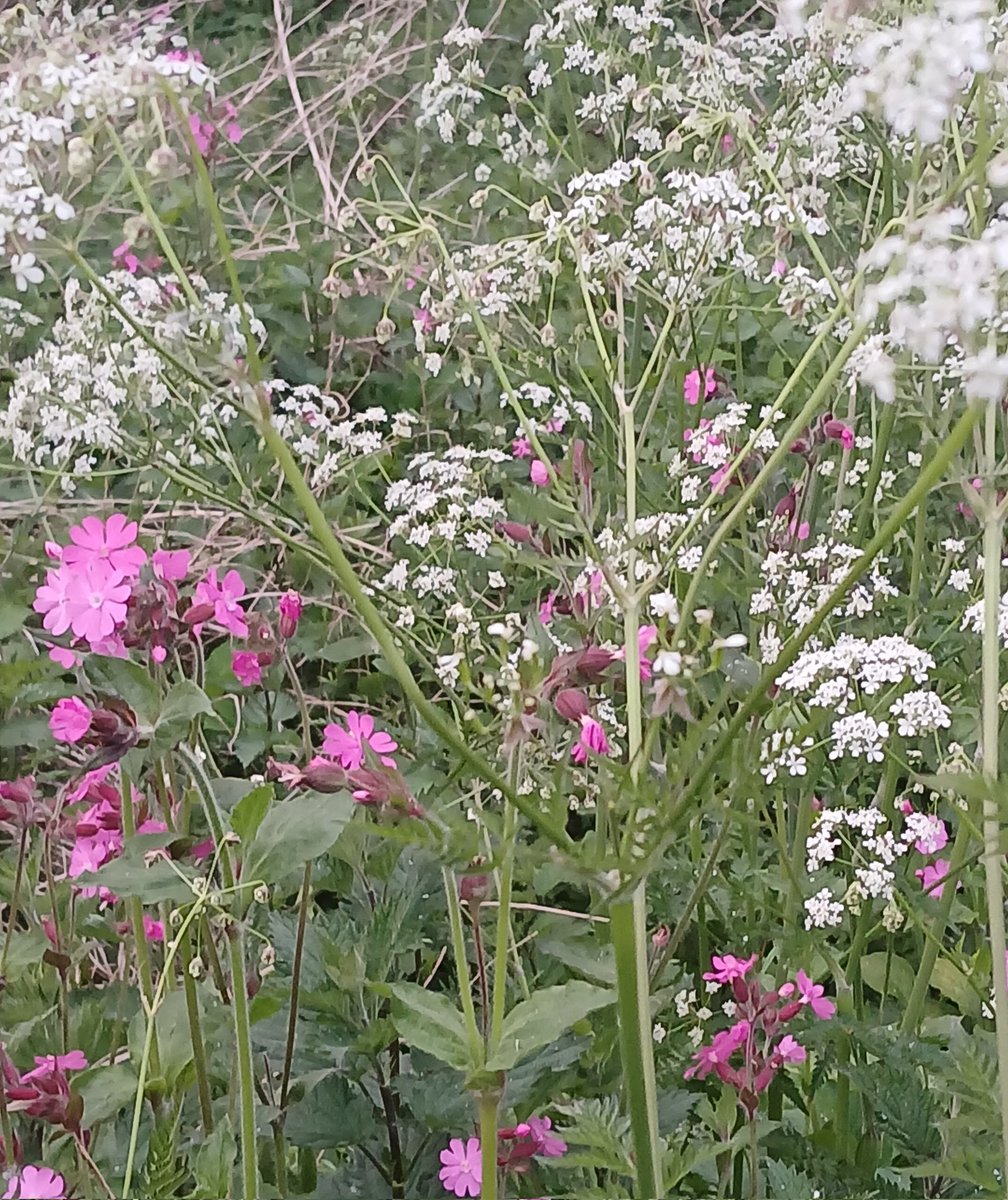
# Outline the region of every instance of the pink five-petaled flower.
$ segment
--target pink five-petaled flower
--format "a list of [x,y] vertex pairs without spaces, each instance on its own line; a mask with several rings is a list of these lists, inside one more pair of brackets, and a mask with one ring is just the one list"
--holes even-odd
[[296,631],[303,609],[303,600],[300,594],[294,590],[289,590],[278,602],[280,636],[285,639],[292,637]]
[[807,1056],[805,1048],[798,1043],[791,1034],[786,1034],[776,1046],[774,1054],[782,1063],[799,1063],[804,1062]]
[[127,520],[122,514],[113,513],[104,521],[94,515],[84,518],[80,525],[71,527],[69,531],[71,543],[63,549],[62,562],[66,565],[84,565],[95,560],[106,563],[128,579],[137,576],[147,559],[146,551],[135,544],[138,532],[137,522]]
[[921,882],[923,890],[930,896],[936,899],[941,899],[944,888],[944,880],[948,874],[950,864],[948,860],[942,859],[937,859],[932,863],[926,864],[923,868],[915,871],[915,875]]
[[144,931],[146,940],[150,942],[164,942],[164,928],[163,923],[155,919],[145,912],[143,918]]
[[[692,406],[698,404],[700,399],[701,375],[699,369],[693,369],[685,376],[683,385],[684,397],[687,403]],[[711,396],[717,389],[717,383],[713,367],[707,366],[704,370],[703,382],[704,390],[704,398]]]
[[547,1116],[543,1117],[530,1116],[525,1123],[528,1127],[531,1135],[536,1143],[536,1153],[546,1157],[559,1157],[565,1154],[567,1149],[567,1143],[551,1133],[552,1125],[551,1119]]
[[684,1077],[703,1079],[712,1071],[716,1071],[720,1067],[724,1067],[735,1052],[748,1038],[751,1026],[747,1020],[741,1020],[728,1029],[716,1034],[709,1045],[699,1047],[694,1056],[694,1062],[684,1071]]
[[546,487],[549,483],[549,472],[545,463],[540,459],[536,458],[531,462],[529,476],[531,483],[536,487]]
[[720,956],[716,955],[712,956],[712,965],[714,970],[703,974],[703,980],[721,983],[728,983],[736,979],[742,979],[756,962],[756,954],[751,955],[749,959],[743,960],[731,954]]
[[59,570],[70,575],[66,590],[66,615],[69,619],[69,627],[74,636],[87,641],[92,648],[99,649],[98,644],[109,638],[126,620],[128,601],[132,591],[132,584],[120,571],[101,558],[93,558],[78,566],[63,565]]
[[245,584],[239,572],[233,569],[228,571],[219,583],[216,568],[211,568],[204,579],[199,582],[194,590],[193,607],[207,605],[213,607],[213,616],[218,624],[236,637],[247,637],[249,630],[239,601],[245,594]]
[[357,770],[364,765],[366,747],[379,756],[383,766],[396,767],[395,759],[387,757],[399,747],[387,732],[375,731],[373,717],[350,710],[346,717],[346,728],[334,723],[324,726],[323,754],[338,760],[345,770]]
[[592,754],[602,756],[609,755],[610,747],[604,729],[598,720],[585,713],[580,718],[581,731],[578,740],[571,749],[572,760],[579,765],[584,765]]
[[439,1178],[446,1191],[453,1193],[457,1197],[479,1197],[481,1190],[481,1154],[480,1139],[471,1137],[465,1142],[458,1138],[450,1138],[449,1147],[440,1152],[440,1161],[442,1166],[439,1172]]
[[232,670],[239,683],[246,687],[258,685],[262,679],[262,671],[258,656],[255,652],[247,651],[237,651],[232,654]]
[[517,459],[531,458],[533,453],[532,446],[528,438],[524,436],[519,436],[512,440],[511,447],[512,456]]
[[799,1002],[811,1008],[816,1017],[824,1020],[832,1018],[837,1010],[834,1002],[825,996],[825,990],[823,985],[815,983],[803,970],[799,969],[796,978]]
[[55,740],[71,744],[78,742],[88,733],[92,723],[92,712],[78,697],[60,699],[51,711],[49,722],[49,726]]
[[[640,676],[642,680],[649,680],[652,675],[652,663],[646,656],[647,651],[657,638],[657,625],[644,625],[639,628],[638,635],[638,659]],[[626,650],[624,646],[614,656],[621,661],[625,660]]]
[[66,1200],[66,1186],[64,1178],[45,1166],[26,1165],[10,1179],[7,1189],[4,1194],[4,1200]]

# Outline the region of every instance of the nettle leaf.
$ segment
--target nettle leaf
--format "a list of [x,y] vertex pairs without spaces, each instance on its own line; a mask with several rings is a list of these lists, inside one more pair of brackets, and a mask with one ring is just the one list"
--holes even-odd
[[592,1012],[612,1003],[615,997],[612,990],[576,980],[564,984],[542,989],[520,1003],[507,1015],[502,1026],[500,1048],[486,1063],[489,1070],[508,1070],[524,1058],[559,1038],[566,1030]]
[[176,744],[185,738],[194,719],[203,715],[215,716],[211,702],[204,691],[193,681],[183,680],[170,689],[161,706],[154,729],[154,740],[157,747],[166,748]]
[[265,815],[246,854],[243,869],[243,880],[250,883],[256,880],[273,881],[294,871],[305,863],[326,853],[336,841],[353,812],[354,802],[348,792],[326,795],[310,792],[272,806]]
[[319,1083],[290,1109],[285,1125],[285,1134],[291,1145],[314,1149],[327,1149],[364,1143],[374,1131],[375,1125],[372,1107],[369,1101],[342,1076],[331,1075]]
[[416,984],[406,982],[389,985],[393,997],[392,1018],[400,1037],[410,1045],[459,1070],[476,1065],[471,1060],[467,1044],[463,1015],[444,995],[431,992]]
[[193,891],[185,880],[194,874],[180,864],[157,858],[148,865],[144,858],[151,850],[160,849],[176,840],[179,835],[170,833],[137,834],[120,857],[105,864],[97,871],[82,874],[76,882],[83,886],[95,886],[107,888],[121,898],[138,897],[146,905],[165,901],[178,903],[193,900]]

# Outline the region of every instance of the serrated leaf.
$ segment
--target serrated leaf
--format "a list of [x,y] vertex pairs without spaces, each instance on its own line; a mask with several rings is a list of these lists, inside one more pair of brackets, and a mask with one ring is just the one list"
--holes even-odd
[[211,703],[205,692],[192,680],[183,680],[170,689],[162,704],[157,723],[158,727],[175,722],[191,722],[196,716],[214,712]]
[[554,1041],[574,1024],[596,1010],[613,1003],[614,991],[577,980],[539,990],[528,999],[519,1003],[504,1019],[499,1048],[486,1064],[488,1070],[508,1070],[524,1058]]
[[249,883],[259,879],[273,882],[327,852],[335,842],[352,814],[354,803],[348,792],[342,792],[330,795],[310,792],[272,806],[263,819],[245,856],[242,878]]
[[389,986],[393,997],[392,1018],[400,1036],[410,1045],[459,1070],[478,1065],[472,1063],[467,1045],[463,1015],[446,997],[412,983],[399,983]]

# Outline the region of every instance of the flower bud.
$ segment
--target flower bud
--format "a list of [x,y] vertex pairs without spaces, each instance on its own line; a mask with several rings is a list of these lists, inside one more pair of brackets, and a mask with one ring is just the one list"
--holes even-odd
[[577,722],[582,716],[587,714],[590,708],[590,702],[584,692],[575,688],[564,688],[557,693],[553,703],[558,714],[566,720]]
[[386,316],[381,319],[377,324],[375,330],[375,336],[376,340],[379,345],[385,345],[392,337],[396,331],[395,322]]
[[661,924],[654,931],[651,938],[653,948],[657,951],[663,950],[668,945],[670,938],[670,931],[667,925]]
[[531,544],[533,540],[533,531],[530,526],[516,522],[506,521],[496,521],[495,526],[495,532],[519,544]]
[[67,168],[70,175],[76,178],[82,178],[91,174],[93,169],[93,151],[91,146],[83,137],[72,137],[67,144]]
[[301,596],[297,591],[289,590],[279,601],[278,606],[280,617],[278,626],[280,637],[286,640],[293,636],[297,628],[303,609],[303,601]]
[[179,163],[176,153],[170,146],[162,145],[154,150],[147,160],[145,167],[146,173],[154,180],[166,179],[175,176],[179,170]]
[[490,877],[485,874],[463,874],[459,881],[459,897],[461,901],[476,907],[490,896]]

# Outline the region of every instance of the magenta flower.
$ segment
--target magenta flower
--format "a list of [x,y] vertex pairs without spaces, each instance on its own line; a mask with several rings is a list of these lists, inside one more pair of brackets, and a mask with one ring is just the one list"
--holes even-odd
[[544,626],[550,624],[553,620],[555,604],[559,594],[555,591],[549,591],[544,600],[540,602],[538,613],[540,621]]
[[55,740],[72,744],[81,740],[91,728],[92,720],[91,710],[77,697],[60,699],[51,711],[49,722],[50,729]]
[[775,278],[782,278],[787,274],[788,266],[786,260],[778,258],[774,260],[771,269],[771,276]]
[[152,560],[154,576],[167,582],[180,582],[188,575],[191,561],[191,553],[185,549],[171,551],[160,549],[153,553]]
[[824,422],[823,431],[828,439],[840,441],[844,449],[850,451],[854,446],[854,430],[844,422],[838,419],[833,418]]
[[[689,405],[694,406],[700,402],[701,375],[699,370],[693,369],[685,376],[683,385],[684,397]],[[704,390],[704,399],[710,396],[718,389],[713,367],[707,366],[704,370],[703,382]]]
[[193,597],[193,607],[212,606],[214,618],[218,624],[236,637],[246,638],[249,632],[244,613],[239,602],[245,594],[245,583],[237,570],[231,569],[219,583],[216,568],[211,568],[204,579],[197,584]]
[[536,1143],[536,1153],[546,1157],[559,1157],[566,1153],[567,1145],[563,1140],[551,1133],[552,1125],[551,1119],[547,1116],[541,1117],[530,1116],[525,1124],[529,1127],[530,1134]]
[[262,679],[262,671],[258,656],[255,652],[245,651],[237,651],[232,654],[232,670],[239,683],[246,687],[251,687],[259,684]]
[[140,260],[131,250],[131,245],[128,240],[123,242],[114,249],[112,255],[113,265],[126,270],[129,274],[134,275],[140,270]]
[[132,583],[105,560],[95,557],[75,568],[65,565],[59,569],[71,575],[66,592],[66,612],[70,619],[70,628],[74,636],[85,640],[94,648],[114,633],[126,620],[127,604],[132,591]]
[[937,859],[932,863],[926,864],[923,868],[915,871],[915,875],[921,882],[923,890],[929,895],[939,900],[943,894],[944,886],[943,881],[948,874],[950,864],[948,860],[942,859]]
[[127,520],[122,514],[112,513],[105,522],[95,516],[88,516],[78,525],[70,528],[69,535],[72,543],[64,548],[62,558],[64,565],[84,565],[95,560],[105,563],[125,577],[136,577],[147,559],[146,551],[135,545],[138,532],[138,523]]
[[439,1156],[442,1166],[439,1172],[439,1178],[446,1191],[453,1193],[457,1197],[479,1197],[481,1190],[481,1173],[480,1140],[471,1136],[464,1144],[460,1138],[451,1138],[447,1149],[441,1151]]
[[929,824],[921,836],[914,844],[915,850],[924,855],[932,855],[944,849],[948,842],[948,833],[944,822],[935,815],[928,815],[926,819]]
[[684,1071],[684,1078],[693,1078],[704,1079],[710,1072],[726,1065],[731,1057],[748,1039],[751,1027],[749,1021],[741,1020],[731,1027],[716,1034],[709,1045],[699,1047],[694,1056],[694,1063]]
[[289,639],[295,633],[303,611],[303,600],[300,594],[294,590],[290,590],[278,601],[279,619],[279,633],[282,638]]
[[33,610],[43,616],[43,627],[55,636],[60,636],[70,628],[71,615],[68,591],[72,575],[61,568],[47,570],[44,584],[38,586],[33,604]]
[[399,747],[387,732],[375,731],[373,717],[350,710],[346,717],[346,728],[334,723],[326,724],[324,731],[323,753],[331,758],[338,759],[344,770],[357,770],[364,765],[367,747],[379,756],[382,765],[395,768],[395,760],[389,756]]
[[803,970],[799,969],[796,977],[799,1003],[809,1006],[817,1017],[824,1020],[832,1018],[837,1010],[834,1002],[825,996],[825,990],[823,985],[815,983]]
[[532,484],[536,487],[543,487],[549,485],[549,472],[545,463],[540,459],[534,459],[531,463],[529,477]]
[[[657,638],[657,625],[644,625],[639,628],[638,635],[638,656],[640,677],[644,680],[650,679],[652,675],[652,663],[646,656],[647,651]],[[621,661],[625,660],[626,654],[625,646],[616,652],[615,657]]]
[[4,1194],[4,1200],[64,1200],[67,1194],[65,1179],[45,1166],[26,1165],[10,1179],[7,1189]]
[[164,927],[162,922],[156,920],[148,914],[144,912],[143,919],[144,932],[146,940],[150,942],[164,942]]
[[413,316],[413,321],[414,325],[420,333],[428,334],[434,331],[435,325],[432,315],[428,309],[419,307],[414,309]]
[[586,763],[590,755],[608,755],[611,750],[603,726],[594,718],[586,714],[580,717],[581,730],[578,741],[574,745],[571,752],[573,761],[579,765]]
[[721,983],[728,983],[736,979],[742,979],[756,962],[756,954],[751,955],[748,959],[742,960],[731,954],[722,956],[714,955],[712,959],[713,970],[703,974],[703,980]]
[[533,453],[531,443],[527,437],[523,436],[514,438],[511,444],[511,448],[512,456],[518,459],[531,458]]
[[73,651],[64,647],[55,645],[50,647],[48,657],[59,665],[69,670],[76,666],[80,660],[78,655]]
[[799,1063],[804,1062],[807,1056],[806,1050],[790,1034],[786,1034],[777,1045],[775,1052],[775,1057],[779,1058],[781,1063]]

